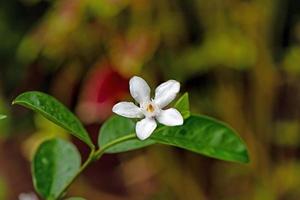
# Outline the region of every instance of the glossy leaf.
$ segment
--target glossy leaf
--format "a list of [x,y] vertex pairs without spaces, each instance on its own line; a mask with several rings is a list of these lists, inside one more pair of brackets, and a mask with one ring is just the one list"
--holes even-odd
[[13,104],[18,104],[24,106],[33,110],[41,114],[48,119],[58,125],[62,127],[68,131],[76,137],[83,141],[91,147],[93,147],[92,142],[87,132],[81,123],[75,115],[67,108],[61,103],[53,97],[44,93],[38,92],[27,92],[20,95],[14,100]]
[[7,118],[7,116],[5,115],[0,114],[0,120],[3,119]]
[[174,106],[182,115],[184,119],[186,119],[190,116],[190,112],[189,97],[188,93],[184,93],[178,100],[175,104],[175,106]]
[[[100,130],[98,141],[100,148],[105,148],[107,145],[112,146],[105,151],[107,153],[114,153],[123,152],[140,148],[150,145],[156,142],[150,139],[142,141],[137,138],[135,132],[135,123],[133,120],[119,116],[113,116],[103,124]],[[111,145],[111,144],[116,143],[121,140],[122,142],[115,145]]]
[[57,199],[66,186],[78,172],[80,167],[81,161],[80,155],[77,149],[73,144],[61,139],[52,139],[48,140],[41,144],[37,151],[33,160],[32,165],[33,180],[36,191],[44,198],[48,200]]
[[223,123],[211,118],[204,116],[192,116],[185,120],[184,125],[176,127],[167,127],[165,126],[155,131],[150,138],[154,140],[159,143],[170,145],[178,147],[211,157],[223,160],[230,161],[245,163],[249,162],[247,148],[242,140],[238,136],[230,127]]

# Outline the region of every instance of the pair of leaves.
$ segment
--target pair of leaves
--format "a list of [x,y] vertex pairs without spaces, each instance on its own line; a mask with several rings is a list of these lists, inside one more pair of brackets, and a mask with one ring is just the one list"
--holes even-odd
[[[67,141],[59,139],[52,139],[46,141],[40,145],[34,157],[32,164],[32,172],[34,185],[37,191],[44,199],[51,200],[58,199],[65,188],[73,179],[80,170],[81,162],[81,158],[79,152],[73,144]],[[70,132],[70,133],[84,142],[93,149],[94,146],[86,130],[76,116],[60,102],[51,96],[40,92],[27,92],[20,95],[14,100],[13,104],[18,104],[31,109],[41,114],[46,118]]]
[[154,131],[150,138],[144,141],[138,140],[135,135],[135,123],[130,119],[118,116],[114,116],[107,121],[102,127],[100,131],[100,135],[98,141],[99,146],[107,153],[117,153],[127,151],[144,147],[155,143],[159,143],[178,147],[211,157],[223,160],[237,162],[245,163],[249,162],[249,159],[246,146],[233,130],[227,125],[212,118],[204,116],[190,116],[188,95],[184,94],[175,104],[175,108],[179,110],[185,119],[184,125],[175,127],[161,126]]
[[[104,148],[106,153],[117,153],[136,149],[150,145],[155,143],[159,143],[178,147],[211,157],[223,160],[236,162],[247,163],[249,160],[246,146],[241,139],[237,136],[233,130],[226,125],[214,119],[204,116],[191,116],[187,118],[182,126],[176,127],[172,127],[162,126],[155,130],[149,139],[142,141],[136,139],[135,132],[135,125],[131,120],[123,117],[114,116],[103,125],[98,142],[99,142],[100,147]],[[119,129],[125,127],[127,129]]]

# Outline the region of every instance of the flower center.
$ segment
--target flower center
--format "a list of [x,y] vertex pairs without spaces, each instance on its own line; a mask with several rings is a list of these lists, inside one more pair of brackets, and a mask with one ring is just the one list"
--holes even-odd
[[152,117],[150,118],[154,117],[159,114],[160,110],[158,106],[153,102],[145,102],[145,103],[141,105],[142,110],[145,116],[148,117]]
[[145,109],[149,112],[152,113],[156,110],[155,109],[152,104],[148,104],[147,108]]

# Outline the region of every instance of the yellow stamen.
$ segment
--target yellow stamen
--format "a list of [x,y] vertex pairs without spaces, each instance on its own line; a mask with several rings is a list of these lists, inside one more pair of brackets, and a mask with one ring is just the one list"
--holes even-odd
[[149,104],[146,110],[151,113],[154,112],[154,106],[153,108],[152,104]]

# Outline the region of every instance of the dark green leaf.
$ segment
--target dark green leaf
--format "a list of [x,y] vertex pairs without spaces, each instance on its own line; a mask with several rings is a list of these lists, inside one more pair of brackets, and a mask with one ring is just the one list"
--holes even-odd
[[80,197],[72,197],[65,199],[66,200],[86,200],[84,198]]
[[27,92],[20,95],[14,100],[13,104],[18,104],[24,106],[33,110],[41,114],[48,119],[58,125],[64,128],[72,134],[83,141],[91,147],[93,147],[92,142],[88,134],[81,123],[75,115],[71,112],[61,103],[57,100],[51,96],[40,92]]
[[3,119],[7,118],[7,116],[5,115],[0,114],[0,120]]
[[103,124],[100,130],[100,134],[98,139],[98,143],[100,147],[101,148],[105,147],[121,140],[122,142],[115,145],[113,145],[104,152],[108,153],[115,153],[127,151],[136,149],[144,147],[152,144],[156,142],[150,139],[142,141],[137,138],[135,134],[135,123],[133,120],[119,116],[113,116]]
[[[175,127],[161,126],[156,129],[149,139],[142,141],[137,138],[135,134],[135,124],[133,120],[118,116],[114,116],[106,122],[102,127],[100,131],[100,136],[98,140],[99,145],[101,148],[108,149],[104,152],[113,153],[122,152],[144,147],[156,143],[154,142],[175,146],[211,157],[223,160],[246,163],[249,162],[247,148],[244,143],[240,138],[228,125],[209,117],[203,116],[191,116],[185,120],[184,125]],[[176,105],[178,110],[186,112],[185,118],[189,114],[188,107],[188,95],[184,94],[180,99]]]
[[61,139],[52,139],[46,141],[40,145],[34,157],[32,165],[33,180],[36,191],[44,198],[48,200],[57,199],[66,186],[78,172],[80,168],[81,160],[79,152],[73,144],[68,142]]
[[211,118],[203,116],[192,116],[185,120],[184,125],[175,127],[167,127],[165,126],[156,130],[151,136],[150,138],[154,140],[159,143],[170,145],[178,147],[211,157],[220,159],[228,161],[240,162],[245,163],[249,162],[249,159],[247,149],[243,142],[230,127],[223,123]]
[[188,93],[184,93],[175,104],[175,106],[174,106],[182,115],[184,119],[186,119],[190,116],[190,112],[189,97]]

